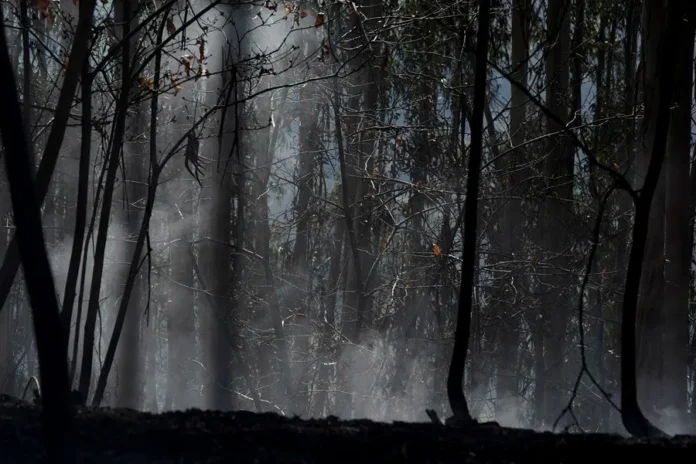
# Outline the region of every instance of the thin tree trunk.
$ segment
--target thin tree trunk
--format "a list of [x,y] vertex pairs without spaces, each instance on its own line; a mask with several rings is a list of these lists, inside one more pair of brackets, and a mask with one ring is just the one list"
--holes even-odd
[[471,139],[464,219],[461,283],[454,344],[447,382],[448,398],[455,420],[467,422],[472,420],[463,389],[463,379],[470,336],[474,273],[477,265],[475,261],[476,253],[477,227],[478,211],[477,211],[483,143],[483,118],[486,102],[488,55],[488,49],[491,9],[490,0],[481,0],[479,10],[474,89],[474,101],[471,120]]
[[[131,46],[131,41],[125,40],[123,46],[123,50],[120,70],[122,83],[121,90],[116,108],[115,123],[108,159],[108,164],[104,186],[99,225],[94,256],[93,273],[84,330],[82,364],[80,373],[79,390],[83,398],[87,400],[91,381],[94,351],[95,334],[97,315],[100,303],[100,295],[104,266],[107,236],[110,218],[114,188],[124,136],[130,93],[133,83],[130,66]],[[123,35],[127,36],[130,30],[130,21],[124,21],[124,30]]]
[[[62,86],[43,155],[35,179],[35,187],[39,204],[43,203],[49,188],[50,181],[58,159],[72,107],[72,101],[77,87],[81,69],[88,52],[92,29],[92,19],[96,0],[83,0],[80,4],[80,15]],[[20,264],[20,258],[15,236],[13,236],[0,269],[0,313],[4,307]]]

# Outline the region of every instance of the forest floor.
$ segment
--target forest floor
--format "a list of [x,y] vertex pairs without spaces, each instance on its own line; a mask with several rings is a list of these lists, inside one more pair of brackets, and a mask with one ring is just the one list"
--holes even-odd
[[[342,421],[335,419],[306,420],[287,418],[274,414],[257,414],[249,412],[226,413],[195,410],[154,414],[123,410],[100,409],[95,411],[79,410],[76,419],[79,447],[78,462],[93,463],[296,463],[468,463],[572,463],[595,464],[601,459],[621,458],[627,462],[660,459],[663,463],[693,462],[696,455],[696,437],[677,436],[669,439],[641,440],[626,439],[615,435],[587,434],[555,434],[488,426],[465,428],[440,426],[430,423],[381,423],[364,420]],[[0,463],[34,463],[42,461],[43,450],[38,409],[30,404],[0,394]]]

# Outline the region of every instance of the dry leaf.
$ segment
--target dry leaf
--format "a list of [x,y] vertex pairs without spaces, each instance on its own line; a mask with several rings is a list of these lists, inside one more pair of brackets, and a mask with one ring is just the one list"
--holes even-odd
[[304,18],[308,15],[305,11],[301,11],[299,15],[300,15],[300,18]]
[[205,57],[205,41],[202,39],[200,39],[199,48],[199,61],[202,62],[204,61]]
[[77,6],[79,4],[79,0],[73,0],[73,5]]
[[315,22],[315,27],[317,27],[317,28],[323,25],[324,23],[325,17],[324,13],[318,13]]
[[284,11],[286,16],[290,14],[292,11],[292,4],[286,3],[284,6]]
[[184,88],[180,85],[176,85],[174,88],[174,96],[177,96],[183,89]]
[[137,78],[137,80],[138,84],[144,87],[146,87],[152,90],[154,89],[154,82],[152,78],[146,78],[141,76]]
[[168,34],[171,35],[173,35],[176,31],[176,27],[174,23],[172,18],[171,17],[167,19],[167,23],[166,25]]
[[440,256],[442,253],[442,251],[439,245],[435,243],[432,247],[433,254],[436,256]]
[[190,76],[191,63],[194,57],[192,55],[188,54],[187,55],[183,55],[181,58],[181,62],[184,66],[187,76]]

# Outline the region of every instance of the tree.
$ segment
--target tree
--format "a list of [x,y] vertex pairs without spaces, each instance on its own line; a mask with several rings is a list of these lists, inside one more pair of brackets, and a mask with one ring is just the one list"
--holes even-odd
[[480,6],[476,47],[476,60],[474,102],[471,121],[472,127],[472,134],[469,157],[467,189],[464,218],[464,237],[462,263],[462,275],[454,347],[447,382],[448,399],[456,420],[471,421],[471,417],[463,390],[462,382],[466,360],[471,322],[471,307],[473,288],[473,279],[475,267],[475,252],[477,229],[477,206],[479,191],[479,181],[483,143],[483,117],[485,101],[488,61],[489,24],[490,20],[490,1],[481,0]]
[[[17,88],[9,56],[4,27],[0,31],[0,65],[3,70],[0,74],[0,98],[5,104],[5,109],[0,117],[0,129],[5,150],[4,154],[10,186],[14,216],[17,226],[17,246],[22,263],[32,309],[32,316],[38,351],[40,372],[43,385],[42,416],[49,460],[56,462],[74,462],[76,452],[73,433],[73,419],[70,405],[65,340],[61,331],[58,306],[55,296],[55,290],[43,237],[39,202],[32,177],[32,155],[26,139],[26,132],[17,95]],[[0,10],[0,23],[5,21]]]

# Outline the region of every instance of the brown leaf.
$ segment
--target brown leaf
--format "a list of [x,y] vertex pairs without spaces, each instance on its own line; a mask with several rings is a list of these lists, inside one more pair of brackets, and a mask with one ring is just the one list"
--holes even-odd
[[315,23],[315,27],[317,27],[317,28],[323,25],[325,20],[325,16],[324,13],[318,13],[316,17]]
[[148,88],[152,90],[154,89],[154,82],[152,78],[147,78],[141,76],[137,78],[137,83],[142,86]]
[[199,48],[199,58],[198,58],[200,62],[203,62],[205,58],[205,41],[202,39],[200,39]]
[[192,61],[194,57],[190,54],[186,54],[181,57],[181,62],[183,65],[185,69],[187,76],[190,76],[191,64]]
[[436,243],[432,245],[432,250],[434,255],[436,256],[440,256],[442,253],[441,247],[437,244]]
[[306,17],[308,15],[305,11],[301,11],[299,14],[302,19]]
[[184,88],[180,85],[178,85],[174,87],[174,96],[177,96],[183,89]]
[[172,17],[171,17],[167,19],[167,23],[166,25],[168,34],[171,35],[173,35],[176,31],[176,27],[173,21]]

